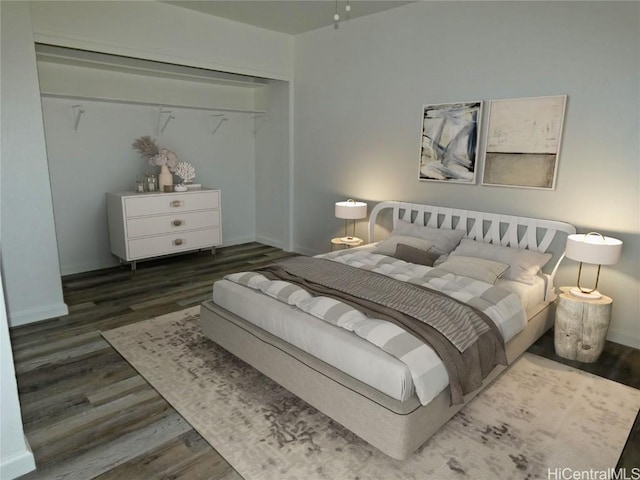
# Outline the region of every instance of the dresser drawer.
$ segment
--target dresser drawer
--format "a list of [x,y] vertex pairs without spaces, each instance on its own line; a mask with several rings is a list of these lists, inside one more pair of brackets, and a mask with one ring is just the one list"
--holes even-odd
[[133,260],[155,256],[175,253],[202,248],[212,247],[221,243],[220,233],[220,229],[216,227],[210,229],[180,232],[152,237],[148,237],[130,240],[128,241],[129,253],[129,259]]
[[222,244],[222,236],[221,191],[216,189],[204,189],[195,191],[164,193],[107,192],[107,208],[109,227],[109,237],[111,252],[122,260],[129,262],[135,271],[137,261],[154,257],[214,247]]
[[126,234],[128,239],[167,233],[173,233],[182,231],[216,227],[220,225],[220,219],[219,210],[206,210],[197,212],[176,212],[170,215],[165,215],[146,217],[130,218],[126,220],[127,232]]
[[172,194],[144,195],[133,197],[129,197],[124,199],[125,216],[128,218],[140,216],[163,214],[168,214],[176,212],[212,209],[219,208],[219,192],[215,191],[207,191],[203,192],[196,192],[177,194]]

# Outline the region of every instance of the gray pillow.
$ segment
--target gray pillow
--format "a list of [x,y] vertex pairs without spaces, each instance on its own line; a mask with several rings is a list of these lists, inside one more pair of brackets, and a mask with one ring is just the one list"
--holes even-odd
[[462,239],[459,246],[451,253],[449,259],[452,256],[461,256],[482,258],[504,263],[509,265],[509,269],[504,273],[503,278],[529,284],[533,284],[537,274],[550,259],[552,255],[548,253],[542,253],[531,250],[508,247],[475,241],[470,239]]
[[399,235],[415,237],[430,241],[434,244],[433,251],[441,255],[446,255],[456,248],[462,238],[466,233],[462,230],[441,229],[423,226],[415,224],[399,219],[391,235]]
[[398,243],[394,257],[404,261],[416,264],[428,266],[433,266],[435,260],[439,258],[439,255],[431,250],[425,250],[413,247],[405,244]]
[[373,251],[373,253],[391,256],[395,256],[397,247],[401,243],[408,246],[427,251],[433,248],[434,244],[431,242],[420,238],[408,236],[391,234],[387,239],[380,242],[377,247]]
[[508,264],[503,263],[476,257],[456,256],[451,256],[436,268],[444,270],[448,272],[482,281],[487,283],[494,284],[509,268]]

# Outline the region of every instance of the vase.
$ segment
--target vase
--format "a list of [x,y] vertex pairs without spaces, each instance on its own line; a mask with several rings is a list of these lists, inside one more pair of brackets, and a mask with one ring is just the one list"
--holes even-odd
[[166,165],[162,165],[158,179],[159,185],[159,192],[165,192],[165,186],[169,185],[173,185],[173,177],[169,169]]

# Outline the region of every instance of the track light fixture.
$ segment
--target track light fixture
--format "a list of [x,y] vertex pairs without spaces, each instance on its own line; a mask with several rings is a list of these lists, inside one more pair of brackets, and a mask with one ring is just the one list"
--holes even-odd
[[[338,23],[340,19],[340,16],[338,12],[338,0],[335,0],[335,11],[334,16],[335,28],[339,27],[338,26]],[[349,17],[351,10],[350,0],[347,0],[345,7],[345,13],[346,11],[345,19],[349,20]]]

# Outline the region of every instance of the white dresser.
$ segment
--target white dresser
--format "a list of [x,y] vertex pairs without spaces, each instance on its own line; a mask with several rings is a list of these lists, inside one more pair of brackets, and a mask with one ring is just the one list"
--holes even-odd
[[203,189],[177,193],[143,193],[127,192],[107,193],[107,204],[111,252],[123,261],[131,262],[132,270],[136,270],[136,260],[207,248],[211,248],[214,253],[216,247],[222,243],[220,200],[220,190]]

